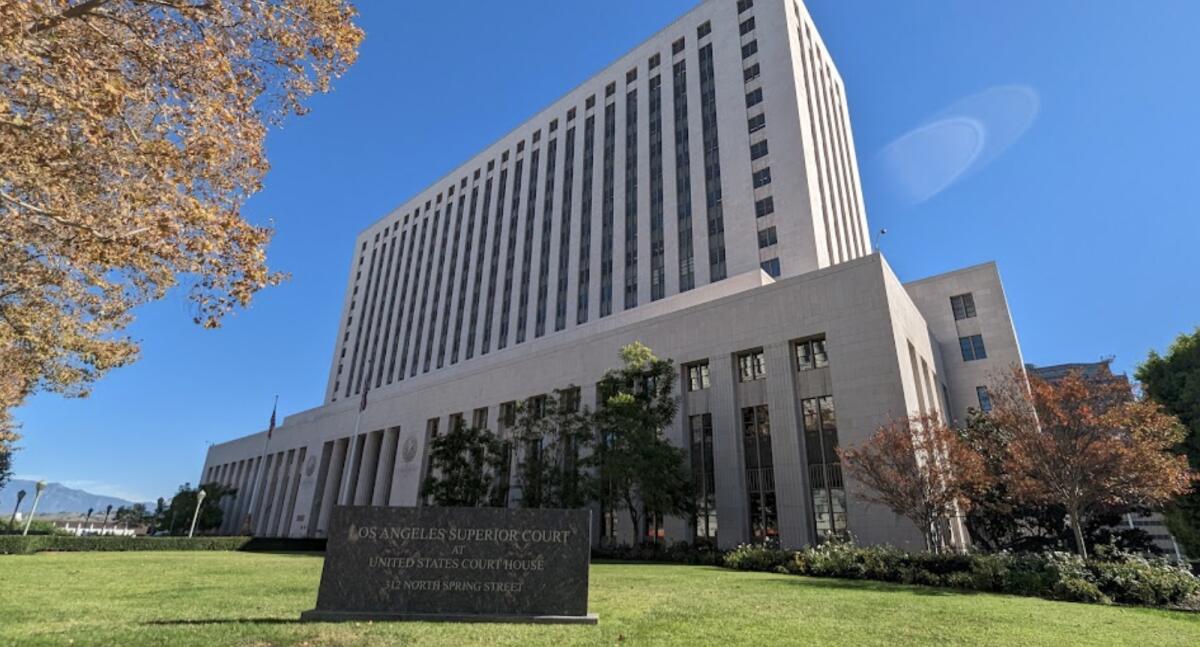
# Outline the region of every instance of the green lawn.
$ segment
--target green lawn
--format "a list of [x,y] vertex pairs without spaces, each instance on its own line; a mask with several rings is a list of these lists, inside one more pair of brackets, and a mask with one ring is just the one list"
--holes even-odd
[[298,614],[314,605],[322,560],[319,556],[216,552],[135,552],[127,553],[59,553],[0,557],[0,645],[306,645],[465,644],[544,645],[662,644],[701,645],[885,644],[1054,645],[1200,645],[1200,614],[1107,607],[876,583],[828,580],[677,565],[598,564],[592,567],[590,610],[601,615],[598,626],[554,626],[429,623],[300,624]]

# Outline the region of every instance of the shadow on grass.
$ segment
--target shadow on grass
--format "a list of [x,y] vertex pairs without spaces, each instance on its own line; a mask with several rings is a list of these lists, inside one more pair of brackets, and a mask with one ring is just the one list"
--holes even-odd
[[241,624],[274,625],[300,624],[300,619],[274,618],[209,618],[207,619],[184,619],[162,620],[153,620],[141,623],[142,625],[155,626],[196,626]]
[[852,590],[890,593],[903,592],[926,596],[942,597],[975,596],[987,593],[974,590],[936,587],[926,585],[897,583],[872,580],[838,579],[793,575],[787,575],[772,581],[776,584],[794,586],[804,586],[810,588]]

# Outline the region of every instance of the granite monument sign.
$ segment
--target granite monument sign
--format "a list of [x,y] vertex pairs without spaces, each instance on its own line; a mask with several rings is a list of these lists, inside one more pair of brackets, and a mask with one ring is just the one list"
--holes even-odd
[[587,614],[588,570],[590,558],[590,518],[586,510],[540,510],[532,509],[341,506],[334,508],[316,608],[302,614],[302,620],[438,620],[596,623],[596,616]]

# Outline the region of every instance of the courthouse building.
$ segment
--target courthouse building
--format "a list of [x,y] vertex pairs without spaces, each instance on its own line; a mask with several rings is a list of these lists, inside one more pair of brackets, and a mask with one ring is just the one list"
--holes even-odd
[[[1023,363],[997,268],[988,263],[904,284],[871,245],[843,82],[804,5],[797,0],[707,0],[362,232],[356,239],[322,406],[287,417],[266,444],[264,431],[210,447],[201,480],[236,486],[242,494],[225,500],[225,532],[236,532],[248,511],[260,536],[323,537],[335,503],[417,506],[431,437],[462,420],[506,433],[503,413],[515,403],[574,384],[594,407],[597,380],[619,362],[619,348],[638,340],[679,367],[680,412],[666,434],[689,453],[701,494],[699,518],[666,520],[665,540],[715,539],[723,548],[768,537],[787,547],[808,545],[827,533],[849,531],[861,542],[922,546],[921,535],[910,522],[862,500],[841,470],[835,448],[860,443],[890,416],[932,411],[957,420],[981,405],[989,375]],[[614,538],[634,540],[618,514]],[[955,542],[965,542],[961,528],[951,524]]]

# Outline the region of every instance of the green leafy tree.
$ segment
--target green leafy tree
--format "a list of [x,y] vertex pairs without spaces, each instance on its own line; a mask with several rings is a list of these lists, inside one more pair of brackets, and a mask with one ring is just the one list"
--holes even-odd
[[[598,386],[601,404],[594,415],[596,435],[596,458],[599,500],[605,525],[609,514],[623,506],[627,512],[636,538],[645,537],[650,524],[667,516],[691,516],[695,509],[695,493],[684,452],[670,443],[662,433],[674,420],[679,409],[675,391],[675,372],[673,362],[656,357],[650,349],[638,341],[621,349],[622,368],[607,371]],[[612,537],[612,527],[602,527],[601,537]]]
[[222,499],[227,496],[236,496],[237,488],[230,488],[215,482],[212,482],[193,489],[188,482],[183,484],[172,498],[168,507],[159,518],[160,525],[158,529],[167,531],[172,535],[187,534],[196,505],[199,490],[203,489],[206,495],[202,503],[195,527],[198,532],[218,528],[223,520],[223,512],[220,506]]
[[[1158,402],[1186,426],[1187,432],[1180,450],[1186,455],[1193,471],[1200,471],[1200,326],[1193,333],[1180,335],[1162,356],[1152,350],[1147,359],[1135,372],[1135,376],[1142,385],[1145,395]],[[1190,492],[1177,498],[1165,511],[1169,528],[1186,553],[1193,558],[1200,556],[1200,489],[1193,488]]]
[[149,514],[145,504],[140,503],[136,503],[129,506],[122,506],[118,508],[114,516],[114,523],[123,524],[130,527],[140,526],[146,524],[152,519],[152,515]]
[[474,507],[490,505],[493,501],[492,493],[497,489],[497,474],[501,473],[508,458],[507,446],[489,429],[459,424],[453,426],[447,433],[438,435],[432,440],[430,454],[430,470],[422,485],[422,495],[438,506]]
[[579,388],[571,387],[555,390],[553,394],[532,398],[518,407],[514,428],[514,439],[523,452],[523,458],[518,465],[517,481],[521,489],[521,506],[528,508],[581,508],[592,499],[594,491],[594,477],[590,469],[594,456],[590,450],[594,436],[591,411],[579,405]]

